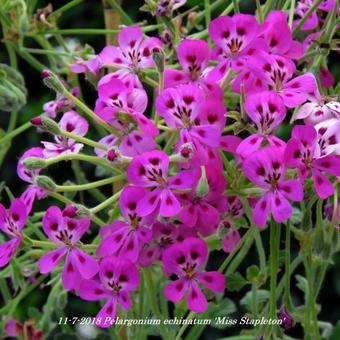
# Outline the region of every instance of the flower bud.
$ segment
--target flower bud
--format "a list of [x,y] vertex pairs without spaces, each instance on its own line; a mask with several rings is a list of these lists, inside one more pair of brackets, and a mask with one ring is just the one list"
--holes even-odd
[[192,157],[193,151],[192,145],[190,143],[186,143],[182,145],[181,145],[179,149],[179,152],[182,157],[187,160],[188,160]]
[[114,162],[119,156],[116,151],[117,150],[111,149],[107,152],[107,158],[110,162]]
[[68,205],[70,206],[66,206],[62,213],[62,215],[66,217],[73,218],[77,216],[77,213],[78,209],[74,206]]
[[293,323],[293,319],[291,315],[290,315],[287,310],[283,305],[278,312],[278,319],[281,320],[282,320],[282,326],[284,330],[287,330],[291,328]]
[[74,206],[77,210],[77,217],[82,218],[91,216],[91,211],[86,207],[80,204],[74,204]]
[[159,48],[154,48],[152,52],[152,56],[158,70],[158,72],[162,73],[164,72],[165,64],[165,56],[163,50]]
[[206,195],[209,191],[210,190],[208,181],[206,175],[206,171],[204,166],[202,166],[201,169],[201,175],[200,179],[196,188],[196,192],[199,197],[202,197]]
[[65,88],[58,76],[50,71],[43,71],[42,74],[44,84],[49,88],[53,90],[58,93],[63,94],[65,90]]
[[31,124],[35,125],[36,126],[42,126],[42,119],[39,115],[38,117],[35,117],[30,120]]
[[50,74],[49,70],[43,70],[40,75],[42,79],[46,78],[50,76]]
[[46,165],[46,163],[44,159],[37,157],[28,157],[23,160],[22,163],[24,167],[30,170],[41,169],[45,167]]
[[49,132],[55,135],[59,135],[61,131],[58,125],[55,121],[50,118],[43,116],[42,119],[42,128],[48,132]]
[[47,176],[42,175],[36,177],[35,182],[39,187],[49,191],[55,191],[56,187],[56,185],[53,181],[52,179]]

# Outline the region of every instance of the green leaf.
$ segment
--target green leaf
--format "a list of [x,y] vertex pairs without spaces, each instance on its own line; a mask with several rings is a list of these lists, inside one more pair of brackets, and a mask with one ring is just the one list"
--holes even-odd
[[302,291],[306,294],[308,293],[308,284],[307,279],[300,275],[295,275],[295,277],[297,281],[297,282],[296,286]]
[[247,268],[247,275],[246,273],[247,280],[253,283],[255,283],[254,282],[258,276],[260,272],[259,266],[253,265]]
[[293,207],[293,212],[291,218],[291,222],[294,224],[301,224],[303,218],[303,214],[300,209],[299,209],[295,207]]
[[229,291],[238,291],[244,287],[249,282],[238,272],[228,275],[227,276],[227,287]]
[[216,305],[210,305],[209,309],[208,310],[207,315],[204,315],[204,318],[210,318],[213,320],[211,324],[212,327],[220,329],[223,329],[229,326],[232,326],[225,323],[221,323],[217,324],[214,322],[215,318],[223,318],[229,315],[230,315],[236,311],[236,307],[235,303],[231,300],[227,298],[221,301]]
[[[257,290],[257,307],[259,311],[269,299],[270,294],[269,293],[269,292],[270,291],[258,289],[260,290]],[[245,295],[241,300],[240,302],[242,306],[244,306],[246,309],[250,311],[252,307],[252,292],[250,291],[245,294]]]

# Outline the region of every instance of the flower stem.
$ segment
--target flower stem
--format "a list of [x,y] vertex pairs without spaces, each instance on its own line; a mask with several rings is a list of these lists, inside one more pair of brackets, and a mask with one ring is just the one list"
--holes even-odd
[[323,0],[315,0],[313,4],[301,19],[298,23],[296,27],[295,27],[293,31],[293,35],[297,35],[296,34],[301,31],[300,30],[303,25],[312,14],[317,8]]
[[102,150],[107,151],[108,149],[108,147],[102,144],[96,142],[92,140],[85,137],[80,136],[66,131],[65,130],[61,130],[60,135],[77,141]]
[[121,190],[119,191],[103,202],[96,206],[90,209],[91,213],[96,213],[104,209],[108,206],[112,204],[118,200],[120,196],[121,192]]
[[285,248],[286,246],[285,253],[285,280],[284,299],[284,303],[289,312],[290,310],[291,312],[293,305],[292,307],[292,303],[290,293],[290,281],[291,277],[290,270],[290,260],[291,262],[290,255],[291,250],[290,247],[291,242],[290,227],[290,220],[288,220],[287,223],[286,227],[286,231]]
[[4,137],[0,139],[0,145],[3,145],[8,142],[15,137],[21,133],[25,131],[33,125],[29,122],[27,122],[25,123],[14,130],[13,130],[9,133],[7,133]]
[[[272,319],[276,319],[277,307],[277,291],[276,293],[277,285],[277,274],[279,265],[278,260],[279,262],[279,245],[281,226],[272,220],[270,228],[270,294],[269,309],[269,313],[268,317]],[[272,333],[272,325],[269,325],[268,329],[269,337]]]
[[88,190],[116,182],[126,177],[125,174],[121,174],[113,177],[104,179],[89,183],[77,185],[57,185],[56,187],[56,191],[61,192],[70,192]]
[[157,302],[156,291],[157,291],[154,284],[152,274],[149,268],[143,268],[143,273],[149,299],[149,302],[151,306],[154,316],[161,321],[159,326],[162,336],[165,340],[169,339],[168,332],[163,322],[163,318],[160,312],[160,310]]

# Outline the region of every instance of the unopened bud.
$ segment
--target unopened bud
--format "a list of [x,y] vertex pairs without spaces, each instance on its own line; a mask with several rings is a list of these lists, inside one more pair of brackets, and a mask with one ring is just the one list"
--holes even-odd
[[116,151],[117,150],[112,149],[108,151],[107,154],[107,159],[111,162],[115,162],[113,161],[117,160],[118,156],[119,156]]
[[48,132],[49,132],[55,135],[59,135],[61,131],[57,123],[52,119],[44,116],[43,118],[42,116],[42,128]]
[[58,93],[63,94],[65,90],[65,88],[63,84],[57,75],[51,72],[52,71],[47,71],[47,73],[45,72],[42,73],[46,76],[44,78],[43,76],[43,81],[46,86]]
[[22,163],[24,167],[30,170],[41,169],[45,167],[46,163],[44,159],[37,157],[28,157],[23,160]]
[[180,146],[179,152],[182,157],[187,160],[191,158],[193,153],[193,149],[191,144],[190,143],[186,143]]
[[77,211],[78,211],[76,207],[74,206],[68,205],[70,206],[65,207],[65,208],[62,213],[62,215],[66,217],[73,218],[77,216]]
[[35,125],[36,126],[42,126],[42,119],[39,115],[39,117],[35,117],[30,120],[31,124]]
[[40,75],[42,79],[44,79],[50,76],[50,71],[48,70],[43,70]]
[[206,171],[204,166],[202,166],[201,169],[201,175],[200,179],[196,188],[196,192],[199,197],[202,197],[206,195],[209,191],[210,190],[208,181],[206,175]]
[[164,72],[165,64],[165,57],[164,53],[162,49],[155,47],[152,52],[152,56],[158,70],[158,72],[162,73]]
[[77,217],[82,218],[86,217],[90,217],[91,215],[91,211],[86,207],[80,204],[74,204],[74,206],[77,210]]
[[53,181],[52,179],[47,176],[45,176],[41,175],[41,176],[36,177],[35,182],[39,187],[49,191],[55,191],[56,189],[56,185]]

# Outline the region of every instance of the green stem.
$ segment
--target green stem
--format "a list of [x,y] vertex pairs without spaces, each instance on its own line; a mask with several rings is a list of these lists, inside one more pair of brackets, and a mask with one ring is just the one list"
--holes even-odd
[[291,0],[289,15],[289,19],[288,24],[289,22],[289,27],[292,28],[293,24],[294,15],[295,11],[296,0]]
[[8,288],[6,281],[6,279],[2,278],[0,280],[0,289],[3,299],[6,305],[11,299],[11,294]]
[[[270,290],[269,313],[268,318],[272,319],[276,319],[277,307],[277,294],[276,290],[277,288],[277,274],[279,266],[279,251],[280,229],[281,226],[272,220],[270,228]],[[268,326],[269,338],[272,333],[272,325]]]
[[108,147],[104,145],[87,138],[62,130],[60,133],[60,135],[77,141],[99,149],[106,151],[108,150]]
[[152,274],[149,268],[143,268],[143,273],[149,299],[149,302],[151,306],[153,313],[156,318],[161,320],[161,322],[159,326],[162,336],[165,340],[169,339],[168,332],[163,322],[163,316],[161,315],[157,300],[156,291],[157,291],[154,284]]
[[291,281],[290,264],[291,260],[290,255],[291,250],[290,247],[291,242],[290,227],[290,220],[287,221],[286,229],[285,250],[285,282],[284,299],[284,303],[289,312],[293,309],[290,293],[290,279]]
[[56,10],[52,13],[51,12],[50,17],[57,17],[64,12],[72,8],[77,5],[84,0],[73,0],[62,6]]
[[4,137],[0,139],[0,145],[4,145],[5,144],[18,135],[26,130],[32,126],[33,125],[29,122],[26,122],[26,123],[22,125],[14,130],[13,130],[9,133],[7,133]]
[[301,19],[298,23],[294,30],[293,31],[293,35],[297,34],[300,30],[302,26],[312,14],[317,8],[323,0],[315,0],[313,4],[306,13]]
[[119,13],[120,17],[121,17],[122,21],[125,25],[133,25],[134,23],[133,21],[122,8],[115,0],[107,0],[107,1],[114,10],[118,13]]
[[96,213],[104,209],[112,204],[118,200],[120,196],[122,190],[120,190],[109,198],[100,204],[90,209],[91,213]]
[[208,27],[209,24],[211,20],[211,11],[210,0],[204,0],[205,14],[206,27]]
[[240,13],[240,10],[238,0],[232,0],[234,11],[234,13]]
[[104,179],[89,183],[77,185],[57,185],[56,187],[56,191],[61,192],[70,192],[88,190],[113,183],[125,178],[126,176],[125,174],[121,174],[113,177]]
[[264,22],[264,16],[261,4],[259,0],[256,0],[257,13],[259,22],[262,23]]
[[259,255],[260,269],[262,273],[265,273],[266,269],[266,258],[262,240],[261,236],[260,231],[261,230],[257,229],[254,236],[255,237],[255,241],[258,254]]

